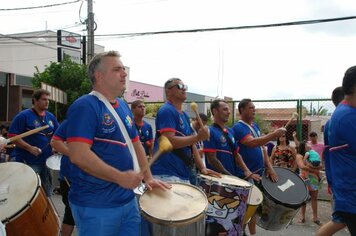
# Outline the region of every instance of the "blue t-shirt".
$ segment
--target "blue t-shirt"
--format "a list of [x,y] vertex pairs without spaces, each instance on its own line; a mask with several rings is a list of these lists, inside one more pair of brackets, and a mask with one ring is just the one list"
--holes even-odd
[[52,155],[52,149],[50,145],[50,141],[52,136],[54,132],[58,127],[58,121],[52,113],[45,111],[44,116],[38,115],[36,111],[32,109],[27,109],[22,111],[16,115],[11,124],[9,130],[8,137],[12,137],[33,129],[38,128],[42,126],[49,125],[49,128],[23,138],[24,141],[33,146],[39,147],[42,151],[41,155],[35,156],[25,150],[16,146],[13,154],[16,156],[16,161],[23,162],[30,164],[45,164],[48,157]]
[[[60,180],[64,180],[64,176],[65,177],[70,181],[71,181],[71,177],[72,173],[77,167],[74,165],[73,165],[68,156],[64,155],[63,155],[61,159],[61,163],[60,167],[59,176]],[[57,140],[64,142],[66,142],[67,120],[64,120],[60,125],[53,136],[52,139]]]
[[[237,168],[234,155],[237,151],[237,146],[233,136],[232,130],[226,127],[222,130],[214,125],[209,127],[210,132],[210,136],[209,140],[204,141],[204,152],[209,153],[207,152],[216,153],[217,158],[221,163],[227,171],[229,171],[232,175],[236,175],[236,170]],[[223,132],[225,132],[230,140],[233,146],[233,151],[231,148]],[[213,166],[209,165],[208,159],[206,162],[207,167],[216,171],[217,171]]]
[[139,134],[140,140],[145,150],[146,155],[149,155],[149,150],[148,145],[152,145],[153,139],[153,133],[151,125],[144,121],[140,124],[135,124]]
[[[68,110],[67,119],[67,142],[82,142],[91,145],[91,150],[103,161],[109,165],[121,171],[133,170],[133,160],[124,137],[114,117],[102,102],[96,96],[90,95],[85,95],[75,101]],[[134,194],[132,190],[123,188],[113,182],[109,182],[95,177],[79,169],[72,179],[71,189],[69,193],[69,198],[71,202],[77,205],[88,207],[92,207],[107,208],[120,206],[129,202],[134,198]],[[126,102],[120,99],[116,99],[116,103],[113,107],[121,119],[132,141],[136,143],[139,139],[136,128],[133,121],[132,114]]]
[[335,210],[345,212],[356,214],[356,139],[356,108],[351,106],[344,102],[342,102],[337,107],[330,120],[328,137],[330,148],[329,159],[330,157],[330,165],[332,169],[331,175],[332,181],[332,189],[335,202]]
[[[252,173],[258,170],[257,174],[262,175],[264,167],[264,161],[263,154],[262,150],[260,146],[256,147],[248,147],[241,142],[249,136],[256,138],[260,136],[260,130],[258,126],[254,121],[251,126],[252,130],[245,124],[241,122],[236,122],[233,128],[234,137],[237,143],[239,148],[239,152],[243,159],[246,165]],[[241,178],[244,174],[242,169],[238,167],[237,170],[237,176]]]
[[[184,112],[179,112],[170,102],[166,102],[158,111],[155,123],[156,125],[157,133],[161,134],[165,132],[174,132],[176,136],[183,136],[181,137],[192,135],[193,131],[191,128],[188,115]],[[177,155],[172,152],[162,154],[152,166],[151,170],[154,175],[161,175],[176,176],[184,180],[189,180],[190,169]],[[191,146],[182,148],[185,155],[189,157],[193,157],[192,156]],[[154,150],[158,150],[158,137],[156,137],[154,144]]]

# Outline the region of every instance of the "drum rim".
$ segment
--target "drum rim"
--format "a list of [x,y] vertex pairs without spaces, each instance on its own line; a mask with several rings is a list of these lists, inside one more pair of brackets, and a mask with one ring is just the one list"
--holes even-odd
[[1,220],[1,221],[5,226],[7,223],[11,223],[14,220],[16,219],[24,213],[26,212],[25,209],[26,209],[32,205],[34,201],[40,193],[41,183],[39,175],[30,167],[29,168],[36,174],[37,180],[37,185],[33,195],[25,205],[17,211],[11,215]]
[[236,178],[241,181],[250,184],[247,186],[235,185],[221,182],[214,180],[206,178],[203,177],[206,176],[210,176],[208,175],[199,174],[197,178],[202,177],[207,180],[211,181],[213,183],[218,183],[218,185],[220,185],[224,187],[229,187],[233,186],[234,188],[245,189],[252,189],[253,184],[245,180],[232,175],[230,175],[220,174],[223,176],[227,176],[231,177]]
[[158,224],[165,225],[180,225],[190,222],[195,222],[199,220],[200,218],[204,216],[208,208],[208,200],[206,195],[201,189],[196,186],[186,183],[175,182],[167,181],[167,183],[177,185],[183,185],[187,186],[192,187],[200,192],[203,196],[205,200],[206,204],[206,205],[203,211],[200,213],[196,215],[189,218],[187,218],[183,220],[176,220],[174,221],[170,220],[166,220],[155,217],[148,213],[143,210],[140,203],[140,199],[144,196],[145,192],[140,195],[139,198],[139,205],[140,211],[146,218],[147,219],[153,219],[153,222]]
[[[287,207],[294,208],[298,207],[299,208],[308,198],[309,193],[308,192],[307,187],[306,190],[306,195],[303,201],[299,203],[285,203],[274,197],[272,195],[270,192],[269,193],[265,187],[264,189],[263,183],[264,179],[267,179],[267,177],[263,176],[261,182],[263,194],[264,192],[268,197],[270,200],[274,201],[274,202]],[[277,168],[286,170],[296,175],[302,182],[305,186],[306,187],[304,180],[298,175],[294,173],[294,172],[287,168],[274,166],[273,168]]]

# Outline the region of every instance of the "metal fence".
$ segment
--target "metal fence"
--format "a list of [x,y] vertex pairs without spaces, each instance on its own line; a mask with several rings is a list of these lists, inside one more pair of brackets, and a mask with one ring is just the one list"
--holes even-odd
[[[273,131],[273,129],[284,126],[295,112],[298,113],[298,118],[292,121],[287,128],[287,137],[289,140],[293,140],[293,135],[294,130],[297,134],[298,140],[304,140],[308,138],[308,134],[312,131],[317,132],[319,141],[323,141],[323,129],[325,124],[330,117],[335,108],[331,100],[332,99],[283,99],[281,100],[254,100],[253,102],[256,108],[256,121],[260,127],[262,132],[267,133]],[[231,116],[227,126],[231,126],[239,120],[238,105],[239,101],[227,101],[230,106],[231,112]],[[198,111],[208,115],[212,120],[210,109],[210,103],[213,101],[193,101],[198,104]],[[163,103],[161,102],[156,103],[150,102],[146,104],[148,116],[154,117],[158,109]],[[191,118],[195,116],[190,107],[190,100],[183,104],[183,110],[188,113]]]

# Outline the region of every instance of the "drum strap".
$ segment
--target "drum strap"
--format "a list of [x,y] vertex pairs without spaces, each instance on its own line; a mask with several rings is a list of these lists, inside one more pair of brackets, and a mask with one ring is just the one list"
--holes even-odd
[[140,169],[137,158],[136,153],[133,146],[131,139],[130,139],[126,129],[121,119],[118,115],[117,113],[109,102],[102,94],[98,92],[93,90],[91,93],[90,91],[90,95],[96,96],[100,101],[104,103],[104,104],[110,112],[114,117],[118,124],[119,128],[123,135],[128,146],[131,156],[132,156],[134,169],[135,171],[139,171]]
[[224,136],[227,141],[229,147],[231,152],[232,152],[233,159],[235,164],[235,166],[237,166],[236,159],[235,161],[234,154],[234,146],[232,141],[228,134],[228,133],[227,129],[222,129],[218,124],[214,123],[213,122],[213,126],[220,130]]

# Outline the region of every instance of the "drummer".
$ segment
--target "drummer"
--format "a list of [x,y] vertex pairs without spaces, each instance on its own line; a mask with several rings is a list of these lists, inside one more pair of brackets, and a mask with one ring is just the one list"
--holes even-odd
[[[285,134],[286,130],[283,128],[276,129],[275,131],[266,135],[262,136],[260,130],[258,126],[254,121],[255,117],[255,107],[251,99],[242,99],[239,104],[238,108],[241,118],[233,127],[234,137],[239,147],[239,152],[247,166],[252,172],[261,175],[265,169],[266,175],[270,177],[272,181],[276,182],[279,179],[271,164],[268,157],[267,152],[264,146],[267,142],[274,140],[279,137]],[[249,224],[249,230],[251,235],[256,234],[256,218],[252,217]],[[244,174],[242,169],[237,169],[237,176],[243,178]]]
[[182,105],[187,97],[187,86],[180,78],[173,78],[166,81],[164,85],[165,93],[167,101],[164,104],[158,111],[156,119],[156,128],[157,132],[154,146],[154,150],[158,150],[158,139],[161,134],[167,137],[173,146],[173,151],[162,155],[152,166],[152,172],[156,178],[167,181],[189,183],[189,180],[193,178],[195,168],[195,164],[202,174],[215,175],[219,175],[218,173],[206,168],[201,159],[195,144],[200,141],[208,139],[209,135],[207,126],[200,129],[197,134],[193,134],[188,115],[182,110]]
[[210,136],[209,140],[204,141],[204,151],[206,154],[207,162],[207,166],[216,171],[223,174],[236,176],[237,172],[237,164],[244,172],[245,177],[252,178],[257,181],[261,180],[259,174],[252,174],[245,164],[238,152],[237,146],[233,136],[232,130],[224,125],[228,121],[231,113],[228,105],[225,100],[219,99],[215,99],[211,104],[211,112],[214,118],[214,122],[209,128],[210,132]]
[[13,142],[16,146],[14,152],[14,156],[16,156],[16,161],[25,163],[31,167],[35,172],[39,174],[47,196],[52,195],[52,186],[50,173],[45,163],[47,158],[52,155],[52,149],[49,143],[54,132],[58,126],[58,122],[55,116],[51,113],[46,110],[48,110],[50,94],[47,90],[39,89],[34,92],[32,96],[32,101],[33,107],[22,111],[15,116],[10,126],[8,137],[12,137],[33,129],[38,128],[42,126],[49,125],[49,128],[35,134],[17,140]]
[[70,161],[68,155],[69,157],[69,151],[68,147],[66,143],[66,136],[67,122],[65,119],[61,124],[53,136],[51,141],[51,145],[54,150],[62,154],[63,154],[60,164],[60,170],[59,174],[60,182],[60,190],[62,197],[62,201],[65,205],[65,209],[61,231],[61,236],[71,236],[74,229],[75,224],[74,220],[68,200],[68,194],[70,186],[71,178],[70,178],[72,171],[75,167]]

